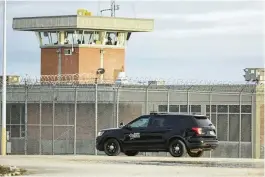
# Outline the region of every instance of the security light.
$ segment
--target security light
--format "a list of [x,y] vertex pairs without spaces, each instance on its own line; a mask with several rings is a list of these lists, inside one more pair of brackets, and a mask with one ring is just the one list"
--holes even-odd
[[105,72],[105,69],[103,68],[99,68],[96,73],[97,75],[102,74],[106,73]]

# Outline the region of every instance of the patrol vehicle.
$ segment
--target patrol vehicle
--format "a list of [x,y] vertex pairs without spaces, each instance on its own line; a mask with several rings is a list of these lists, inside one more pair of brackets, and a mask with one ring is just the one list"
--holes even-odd
[[128,156],[134,156],[141,152],[169,152],[174,157],[181,157],[187,154],[191,157],[201,157],[205,151],[211,151],[218,147],[218,140],[216,134],[216,129],[212,122],[206,116],[202,115],[180,114],[161,113],[150,113],[150,115],[143,115],[135,119],[123,126],[123,122],[119,128],[104,129],[99,131],[96,141],[96,146],[97,150],[105,152],[108,156],[116,156],[122,153]]

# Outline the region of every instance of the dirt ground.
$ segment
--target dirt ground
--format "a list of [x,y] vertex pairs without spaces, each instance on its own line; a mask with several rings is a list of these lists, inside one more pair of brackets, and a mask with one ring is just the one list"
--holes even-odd
[[27,169],[30,173],[26,176],[49,176],[66,177],[75,176],[107,177],[111,176],[120,177],[161,177],[162,175],[168,177],[247,177],[260,177],[264,176],[264,160],[238,159],[192,158],[155,157],[143,157],[139,156],[133,157],[117,156],[119,157],[95,156],[85,156],[80,156],[4,156],[0,157],[0,165],[8,165],[15,166]]

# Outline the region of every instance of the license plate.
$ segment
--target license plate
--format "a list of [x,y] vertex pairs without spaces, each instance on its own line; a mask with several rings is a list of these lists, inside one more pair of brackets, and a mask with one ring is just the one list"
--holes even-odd
[[214,131],[209,131],[210,136],[211,135],[215,135]]

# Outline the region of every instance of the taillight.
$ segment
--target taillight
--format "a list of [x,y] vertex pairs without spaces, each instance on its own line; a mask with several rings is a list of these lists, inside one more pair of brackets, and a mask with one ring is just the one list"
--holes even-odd
[[196,134],[197,135],[203,134],[202,133],[202,128],[194,127],[192,129]]

